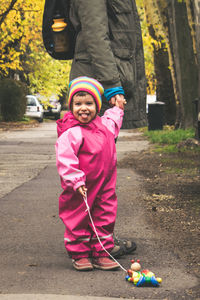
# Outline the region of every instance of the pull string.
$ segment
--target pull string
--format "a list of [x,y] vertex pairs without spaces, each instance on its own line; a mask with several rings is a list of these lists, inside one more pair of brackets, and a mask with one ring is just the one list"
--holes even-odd
[[83,198],[86,205],[86,209],[87,207],[86,211],[88,211],[88,214],[92,225],[98,241],[101,246],[106,253],[118,264],[121,269],[127,273],[127,271],[113,256],[106,250],[101,241],[98,234],[95,226],[91,215],[89,206],[87,200],[87,193],[85,197],[83,197]]

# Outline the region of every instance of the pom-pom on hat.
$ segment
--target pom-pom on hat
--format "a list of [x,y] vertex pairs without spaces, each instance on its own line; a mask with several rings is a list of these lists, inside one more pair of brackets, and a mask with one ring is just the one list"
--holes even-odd
[[68,105],[70,110],[70,108],[71,102],[74,95],[78,92],[83,91],[87,92],[92,95],[96,103],[97,107],[97,111],[100,112],[102,101],[101,96],[103,95],[104,91],[104,89],[102,85],[96,80],[92,78],[84,76],[83,76],[76,78],[69,83],[69,92]]

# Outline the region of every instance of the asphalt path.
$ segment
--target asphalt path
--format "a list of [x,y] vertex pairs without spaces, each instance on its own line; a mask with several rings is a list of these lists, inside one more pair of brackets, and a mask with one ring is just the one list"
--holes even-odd
[[[126,269],[130,268],[130,259],[140,259],[143,268],[149,268],[159,277],[164,278],[160,288],[138,288],[125,281],[126,273],[122,270],[105,272],[97,269],[91,272],[78,272],[72,268],[71,261],[65,251],[63,240],[64,226],[58,216],[58,198],[61,191],[60,183],[55,164],[55,151],[54,146],[56,139],[56,129],[55,122],[41,123],[39,127],[21,131],[0,132],[0,238],[0,300],[24,300],[41,299],[58,300],[69,299],[76,300],[80,299],[93,300],[119,298],[130,299],[194,299],[188,296],[184,298],[186,293],[199,283],[196,278],[187,273],[180,261],[174,254],[165,249],[163,237],[152,229],[146,220],[144,211],[138,200],[145,196],[145,192],[143,188],[143,179],[131,169],[118,169],[117,193],[119,201],[116,228],[116,233],[121,237],[134,239],[138,245],[136,253],[120,258],[119,262]],[[117,145],[118,161],[133,151],[141,151],[149,147],[147,141],[125,139],[138,134],[129,130],[122,130]]]

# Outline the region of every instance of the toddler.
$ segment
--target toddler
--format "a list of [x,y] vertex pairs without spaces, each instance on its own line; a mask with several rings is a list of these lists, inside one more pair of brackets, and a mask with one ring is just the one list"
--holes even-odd
[[108,254],[103,250],[97,238],[90,220],[83,197],[87,197],[88,204],[90,208],[91,215],[99,237],[106,250],[110,252],[114,246],[113,237],[113,233],[117,210],[117,199],[115,190],[116,186],[116,154],[115,139],[118,135],[122,124],[123,116],[124,100],[119,98],[114,107],[107,110],[102,117],[97,116],[100,111],[102,102],[101,97],[104,91],[103,87],[96,79],[85,77],[79,77],[70,82],[68,103],[70,111],[66,113],[62,119],[57,121],[58,139],[56,143],[56,159],[57,169],[61,179],[61,184],[63,191],[59,198],[59,215],[65,226],[64,240],[66,249],[72,260],[74,268],[78,270],[91,270],[94,268],[105,270],[111,270],[116,269],[120,266],[116,262],[109,258]]

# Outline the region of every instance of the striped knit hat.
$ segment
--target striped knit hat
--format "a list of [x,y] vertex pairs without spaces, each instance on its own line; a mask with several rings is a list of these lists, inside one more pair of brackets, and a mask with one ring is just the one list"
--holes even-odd
[[69,83],[69,92],[68,105],[70,110],[70,108],[71,102],[74,95],[78,92],[83,91],[87,92],[92,95],[96,103],[97,107],[97,111],[100,112],[102,101],[101,96],[103,95],[104,91],[104,89],[102,85],[96,80],[95,79],[84,76],[80,77],[79,77],[73,80]]

